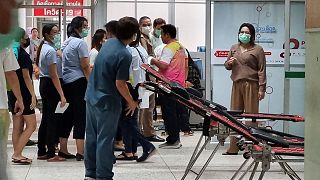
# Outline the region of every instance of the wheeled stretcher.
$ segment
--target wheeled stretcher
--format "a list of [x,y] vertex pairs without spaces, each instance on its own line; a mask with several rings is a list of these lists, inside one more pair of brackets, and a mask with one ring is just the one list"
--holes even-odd
[[[185,179],[202,152],[210,141],[212,137],[216,136],[219,142],[203,166],[199,173],[194,172],[198,176],[194,179],[199,179],[214,156],[220,146],[224,144],[225,140],[229,135],[229,131],[230,129],[239,134],[238,143],[239,149],[242,150],[246,149],[248,151],[244,155],[245,161],[235,173],[231,179],[235,179],[251,158],[253,161],[244,172],[239,179],[243,179],[246,174],[252,169],[250,180],[254,178],[255,173],[260,163],[262,168],[259,179],[263,179],[264,174],[270,169],[270,164],[277,161],[283,170],[291,179],[301,179],[288,164],[288,162],[303,162],[304,150],[304,138],[276,131],[268,129],[249,127],[245,125],[238,120],[240,118],[249,118],[254,121],[258,119],[283,120],[297,122],[303,122],[304,120],[303,116],[275,114],[267,114],[261,113],[253,114],[233,111],[229,111],[223,106],[218,104],[201,98],[195,90],[182,88],[179,84],[170,81],[148,65],[144,64],[141,67],[149,74],[158,79],[158,82],[146,82],[143,84],[145,88],[152,91],[164,94],[164,95],[173,96],[176,100],[184,105],[198,114],[204,117],[203,132],[191,157],[182,180]],[[299,157],[295,159],[283,159],[282,155]],[[203,137],[206,137],[204,143],[202,144]]]

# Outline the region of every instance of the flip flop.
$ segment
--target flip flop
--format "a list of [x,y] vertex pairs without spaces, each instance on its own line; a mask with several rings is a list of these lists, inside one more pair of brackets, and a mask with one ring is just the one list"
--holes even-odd
[[116,155],[116,160],[128,160],[129,161],[134,160],[134,156],[130,157],[129,157],[124,153],[126,152],[122,152],[122,153],[117,156]]
[[27,158],[19,159],[12,158],[12,162],[16,164],[23,165],[30,165],[32,162],[32,160]]

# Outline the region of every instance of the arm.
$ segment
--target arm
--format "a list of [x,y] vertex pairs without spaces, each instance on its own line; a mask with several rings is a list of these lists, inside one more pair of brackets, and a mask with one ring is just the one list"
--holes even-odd
[[137,102],[134,101],[130,93],[125,80],[116,80],[116,86],[118,90],[122,97],[126,98],[125,99],[128,103],[128,108],[125,110],[129,110],[128,111],[126,115],[131,114],[131,116],[132,116],[135,110],[138,105]]
[[54,85],[60,96],[61,106],[62,108],[65,105],[66,101],[62,88],[57,72],[57,69],[56,64],[50,64],[49,67],[49,74]]
[[19,81],[15,71],[8,71],[6,72],[5,73],[6,79],[8,83],[12,89],[13,92],[17,100],[16,102],[14,111],[18,114],[16,115],[21,115],[24,109],[23,100],[21,95]]
[[261,49],[258,56],[258,69],[259,85],[259,100],[262,100],[264,98],[266,89],[266,59],[265,54],[263,49],[261,47]]
[[31,106],[30,104],[30,109],[34,109],[36,105],[36,97],[34,89],[33,83],[31,79],[29,74],[29,70],[25,68],[21,70],[23,71],[22,72],[24,80],[24,81],[32,97]]
[[231,70],[232,69],[233,61],[237,60],[235,59],[237,58],[233,57],[235,52],[234,47],[233,49],[233,45],[230,49],[229,53],[228,51],[228,56],[226,61],[225,61],[224,65],[227,70]]
[[79,53],[80,64],[83,72],[87,80],[89,80],[89,78],[91,71],[90,65],[88,48],[87,44],[83,41],[81,41],[79,45],[78,53]]
[[87,80],[89,80],[89,75],[90,77],[91,70],[89,62],[89,58],[88,57],[84,57],[80,59],[80,64],[83,72]]
[[165,63],[160,61],[160,60],[153,58],[152,57],[150,64],[153,65],[157,66],[160,70],[166,70],[169,66],[170,65]]
[[188,60],[189,60],[187,56],[185,59],[185,78],[187,81],[189,68]]

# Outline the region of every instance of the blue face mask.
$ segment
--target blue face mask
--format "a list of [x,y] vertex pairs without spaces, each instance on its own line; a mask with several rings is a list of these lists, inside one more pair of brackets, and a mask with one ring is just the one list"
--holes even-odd
[[54,37],[53,43],[54,43],[55,48],[60,49],[61,49],[61,34],[56,34]]
[[239,41],[244,44],[246,44],[250,42],[251,35],[249,34],[244,33],[240,33],[238,39],[239,37]]
[[84,28],[83,28],[81,33],[80,34],[81,37],[83,38],[88,36],[89,30],[90,29]]

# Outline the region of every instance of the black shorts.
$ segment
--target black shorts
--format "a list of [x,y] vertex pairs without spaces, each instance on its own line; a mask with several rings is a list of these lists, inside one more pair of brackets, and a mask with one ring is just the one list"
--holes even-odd
[[[26,93],[20,92],[23,94],[21,94],[23,98],[24,110],[22,114],[23,115],[28,115],[35,114],[35,109],[31,110],[30,107],[32,99],[30,93]],[[17,114],[14,112],[15,104],[16,100],[17,100],[13,92],[11,91],[7,91],[8,99],[8,104],[9,110],[13,115]]]

